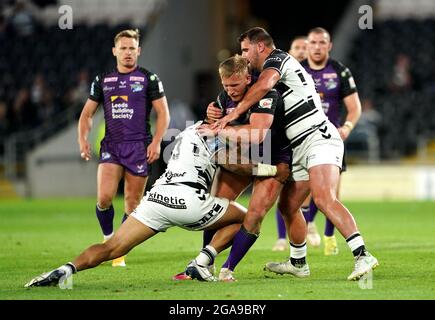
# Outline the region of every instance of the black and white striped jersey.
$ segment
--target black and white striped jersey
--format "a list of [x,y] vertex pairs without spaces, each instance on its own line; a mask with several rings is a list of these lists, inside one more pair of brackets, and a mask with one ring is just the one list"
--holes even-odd
[[312,133],[323,123],[328,119],[322,109],[320,97],[316,90],[314,82],[312,78],[297,60],[287,53],[276,48],[266,59],[263,66],[263,70],[271,68],[279,72],[281,77],[275,87],[280,93],[284,101],[285,115],[284,121],[287,136],[290,141],[293,148],[300,144],[306,137]]
[[183,184],[195,188],[199,191],[202,190],[206,193],[209,192],[217,167],[212,156],[221,148],[226,146],[216,137],[203,137],[198,133],[197,129],[202,122],[200,121],[189,127],[188,127],[175,138],[174,147],[165,172],[156,181],[154,185]]

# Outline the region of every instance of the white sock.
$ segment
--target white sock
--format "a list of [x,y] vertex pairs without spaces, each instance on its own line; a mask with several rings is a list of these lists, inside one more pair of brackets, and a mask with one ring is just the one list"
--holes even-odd
[[105,241],[109,240],[114,234],[114,232],[113,232],[109,235],[103,235]]
[[307,251],[307,247],[306,242],[305,242],[301,244],[294,244],[290,242],[290,258],[299,259],[306,257]]
[[363,239],[359,232],[356,232],[348,237],[346,240],[346,241],[352,252],[362,246],[365,246],[364,240]]
[[207,266],[214,263],[214,259],[217,255],[217,252],[212,246],[208,245],[206,247],[202,249],[198,256],[195,258],[197,263],[201,266]]

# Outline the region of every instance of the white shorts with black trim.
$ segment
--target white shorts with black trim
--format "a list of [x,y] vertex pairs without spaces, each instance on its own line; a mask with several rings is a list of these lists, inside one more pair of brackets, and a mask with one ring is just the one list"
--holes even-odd
[[312,167],[319,165],[330,164],[335,165],[341,169],[343,160],[344,146],[343,142],[336,127],[328,121],[311,134],[299,145],[293,149],[292,172],[289,180],[294,181],[309,181],[309,175],[308,170]]
[[209,194],[199,194],[195,188],[183,185],[158,185],[151,188],[142,199],[139,205],[130,215],[135,218],[147,226],[158,232],[163,232],[173,226],[178,226],[185,229],[195,231],[201,230],[211,225],[217,221],[223,216],[227,209],[229,204],[229,200],[212,196]]

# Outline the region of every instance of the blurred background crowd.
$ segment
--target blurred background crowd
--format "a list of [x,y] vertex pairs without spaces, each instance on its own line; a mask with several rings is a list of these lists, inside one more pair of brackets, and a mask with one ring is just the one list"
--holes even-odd
[[[435,4],[432,0],[405,1],[393,0],[314,2],[284,4],[280,1],[240,0],[74,0],[2,0],[0,6],[0,176],[12,180],[26,179],[29,170],[26,159],[30,152],[59,134],[68,127],[75,127],[82,108],[88,96],[91,81],[99,73],[114,68],[115,62],[111,52],[114,35],[121,30],[131,27],[140,29],[143,37],[141,43],[143,52],[139,64],[157,73],[163,82],[168,99],[171,116],[171,128],[184,129],[186,121],[194,121],[203,117],[207,104],[214,99],[221,89],[216,70],[220,61],[239,51],[236,37],[251,26],[264,26],[275,39],[277,47],[287,51],[292,37],[306,34],[309,29],[320,25],[330,31],[334,45],[331,57],[341,61],[351,69],[359,90],[363,111],[362,116],[347,144],[350,163],[374,163],[405,160],[435,163],[435,114],[432,110],[435,103]],[[360,29],[358,7],[368,4],[373,10],[373,29]],[[64,30],[59,27],[59,6],[70,5],[73,11],[73,28]]]

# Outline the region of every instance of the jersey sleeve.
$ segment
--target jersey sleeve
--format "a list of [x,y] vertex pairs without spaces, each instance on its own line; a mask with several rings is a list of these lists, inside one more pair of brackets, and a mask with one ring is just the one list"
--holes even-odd
[[338,62],[336,62],[335,67],[336,70],[340,80],[340,98],[344,98],[358,91],[353,77],[351,71],[347,67],[342,64]]
[[102,77],[101,75],[97,75],[91,85],[89,99],[90,99],[96,102],[101,103],[103,102],[104,94],[103,96],[102,83]]
[[165,96],[165,92],[164,91],[162,82],[156,74],[150,73],[148,76],[149,84],[148,82],[147,95],[151,102],[152,101],[159,99]]
[[290,56],[280,53],[272,53],[265,61],[263,66],[263,70],[268,69],[275,69],[280,75],[281,77],[282,73],[282,69],[284,64]]
[[225,91],[221,91],[217,97],[215,102],[215,106],[219,108],[224,112],[226,107],[227,95]]
[[273,90],[268,93],[261,99],[260,99],[258,103],[253,106],[250,111],[252,115],[252,113],[265,113],[269,114],[274,115],[278,103],[278,99],[280,99],[280,97],[277,91]]

